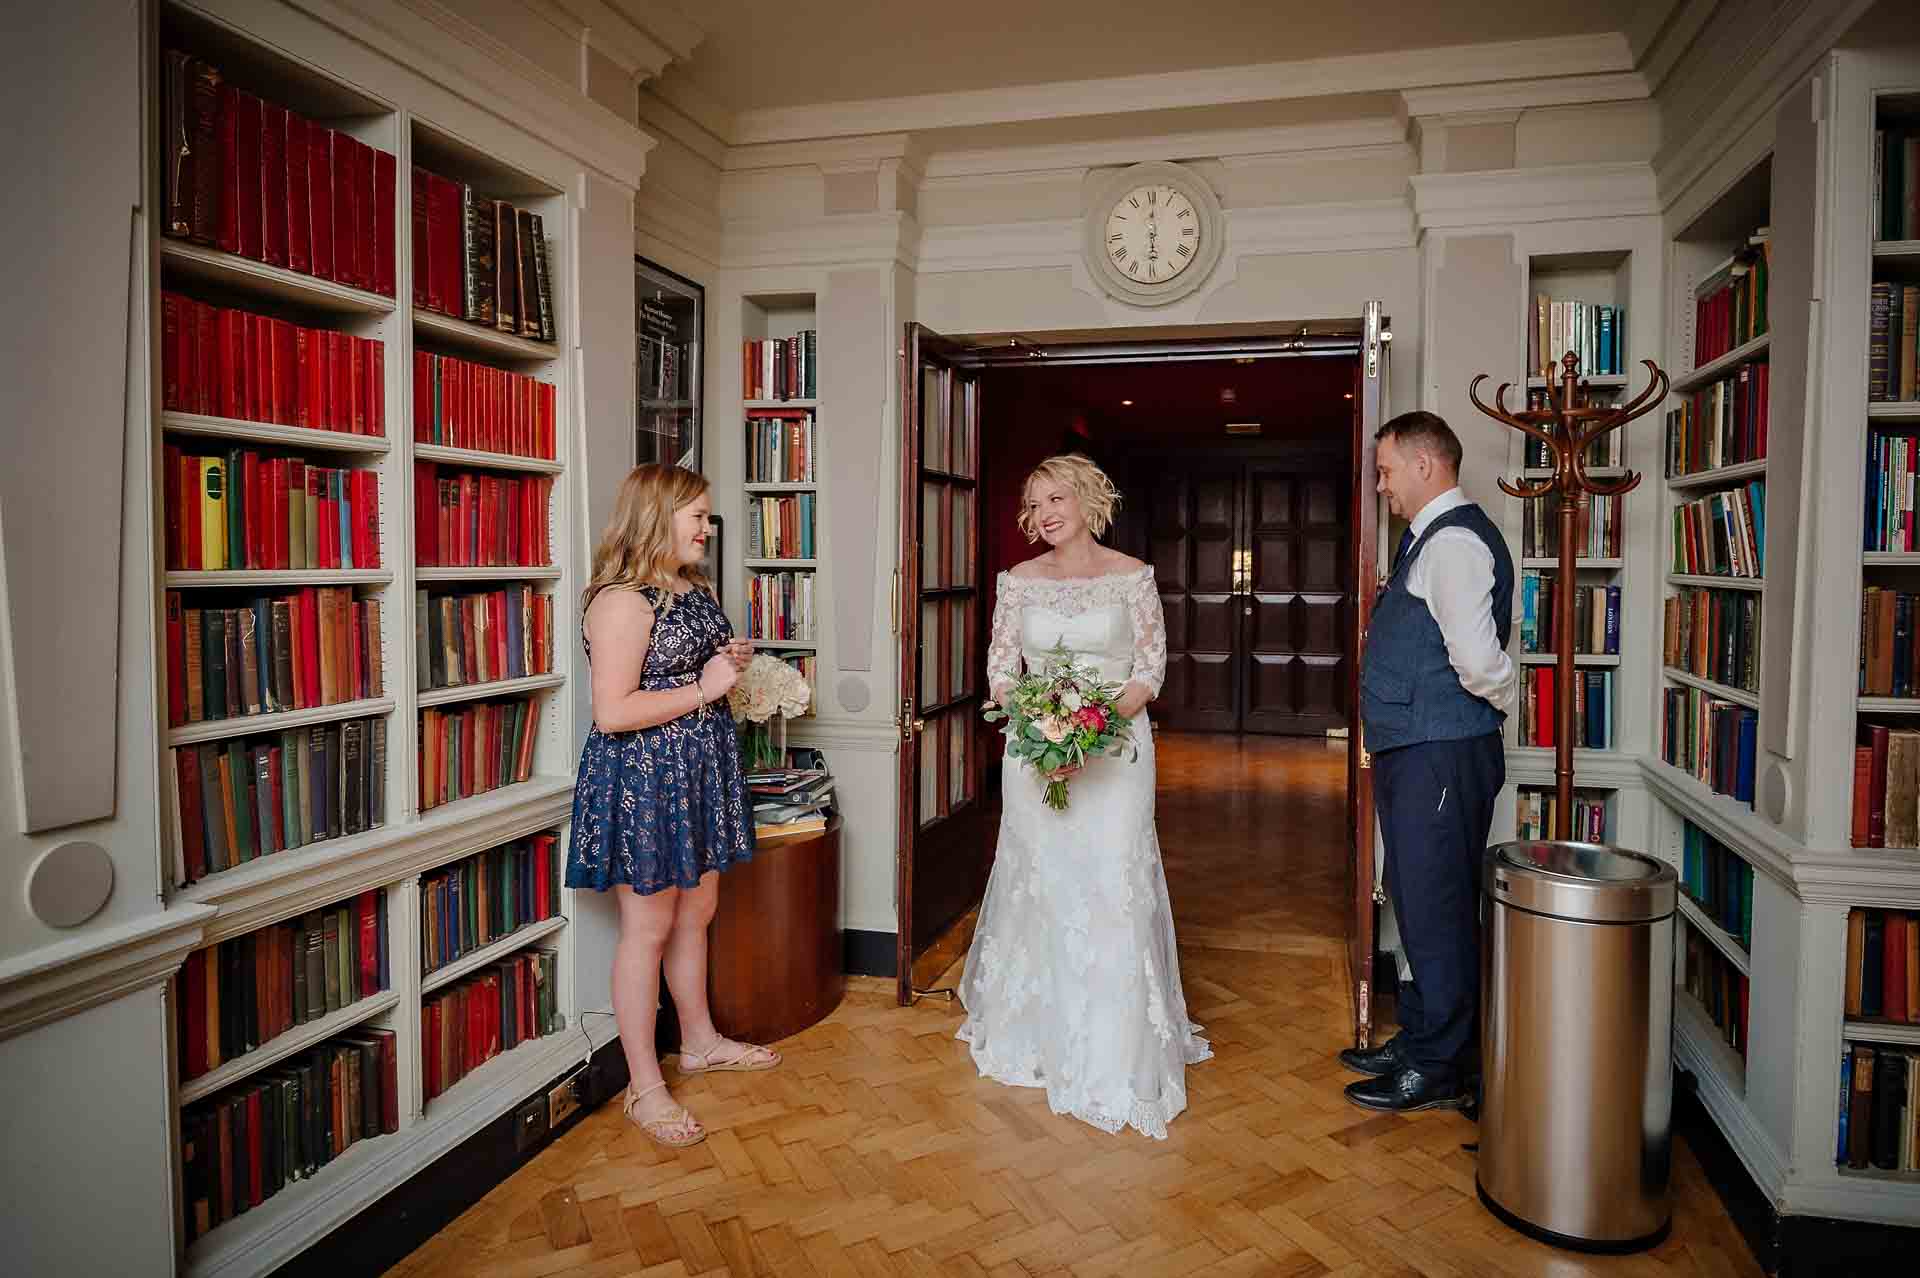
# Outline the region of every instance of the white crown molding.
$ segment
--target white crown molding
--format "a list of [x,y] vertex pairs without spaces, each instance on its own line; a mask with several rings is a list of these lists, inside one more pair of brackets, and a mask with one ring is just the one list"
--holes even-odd
[[681,104],[660,95],[657,84],[646,84],[639,87],[637,94],[637,118],[641,127],[680,145],[718,172],[724,167],[728,147],[699,117],[689,113]]
[[636,187],[655,141],[632,122],[587,99],[580,86],[562,81],[513,48],[433,0],[287,0],[291,5],[414,71],[464,100],[626,187]]
[[670,69],[644,87],[656,99],[685,117],[708,135],[718,149],[715,163],[721,162],[735,126],[736,113],[692,83],[687,75]]
[[880,132],[861,136],[802,142],[729,147],[721,167],[729,173],[796,167],[815,167],[825,171],[855,171],[862,166],[876,168],[881,160],[909,158],[916,147],[910,135],[902,132]]
[[802,223],[779,219],[736,219],[723,223],[720,264],[723,269],[796,268],[888,261],[911,267],[919,250],[922,232],[916,219],[905,211],[887,210],[871,213],[833,215]]
[[1083,222],[1077,218],[924,228],[915,265],[920,273],[934,273],[1017,268],[1058,268],[1079,260]]
[[1711,17],[1721,0],[1647,0],[1635,12],[1627,33],[1636,67],[1645,78],[1651,92],[1657,92]]
[[1204,158],[1232,161],[1331,150],[1354,150],[1404,143],[1405,127],[1398,118],[1380,117],[1320,124],[1253,129],[1199,131],[1100,141],[948,151],[930,156],[925,167],[929,179],[1049,172],[1160,160],[1177,161]]
[[605,56],[629,76],[637,79],[657,75],[680,55],[654,39],[599,0],[521,0],[527,8],[545,18],[580,42],[583,50],[590,48]]
[[[1669,120],[1665,139],[1653,162],[1663,203],[1669,207],[1687,198],[1694,184],[1714,171],[1729,140],[1759,130],[1771,137],[1771,117],[1784,93],[1872,7],[1874,0],[1809,0],[1803,5],[1779,6],[1739,51],[1712,50],[1713,72],[1726,87],[1683,134]],[[1708,59],[1709,50],[1691,47],[1686,53],[1696,59]],[[1683,71],[1683,58],[1672,69]]]
[[708,35],[707,31],[696,19],[668,0],[558,0],[565,4],[587,3],[616,15],[619,20],[667,48],[675,60],[687,60]]
[[719,263],[723,245],[722,221],[715,210],[662,185],[643,183],[635,201],[635,224],[637,232],[688,253],[711,265]]
[[1452,116],[1478,112],[1519,112],[1529,109],[1590,103],[1639,100],[1648,98],[1652,91],[1643,75],[1633,71],[1403,90],[1400,95],[1408,115],[1417,117]]
[[204,943],[205,928],[217,911],[210,905],[185,905],[38,949],[0,964],[0,1041],[167,979],[190,951]]
[[1419,174],[1408,179],[1414,190],[1414,211],[1422,230],[1593,218],[1659,214],[1660,208],[1652,167],[1642,161],[1444,174]]
[[878,99],[854,100],[740,112],[730,142],[741,145],[903,130],[917,130],[1269,100],[1501,81],[1523,68],[1529,78],[1631,72],[1632,61],[1625,37],[1616,32],[1370,54]]

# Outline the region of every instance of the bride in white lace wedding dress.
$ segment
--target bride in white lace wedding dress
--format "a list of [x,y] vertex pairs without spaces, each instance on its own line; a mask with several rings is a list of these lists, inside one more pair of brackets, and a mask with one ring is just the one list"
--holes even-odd
[[988,658],[989,691],[997,698],[1020,676],[1020,662],[1037,671],[1058,642],[1123,690],[1117,709],[1131,716],[1138,758],[1098,756],[1071,778],[1068,808],[1057,813],[1042,802],[1046,780],[1022,763],[1002,758],[1003,809],[997,852],[958,993],[968,1015],[958,1031],[982,1074],[1012,1085],[1045,1088],[1050,1107],[1113,1133],[1127,1126],[1164,1140],[1168,1122],[1186,1108],[1185,1067],[1212,1055],[1197,1026],[1188,1020],[1155,824],[1155,751],[1145,705],[1158,693],[1165,671],[1167,638],[1153,569],[1096,543],[1118,498],[1109,480],[1089,460],[1073,455],[1048,459],[1029,478],[1020,523],[1030,540],[1044,538],[1053,549],[999,576]]

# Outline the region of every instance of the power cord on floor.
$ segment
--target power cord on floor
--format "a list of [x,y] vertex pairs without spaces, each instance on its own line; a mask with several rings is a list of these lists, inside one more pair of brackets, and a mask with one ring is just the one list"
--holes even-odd
[[604,1016],[610,1018],[615,1018],[614,1010],[610,1009],[583,1009],[579,1012],[580,1026],[586,1045],[583,1055],[583,1067],[591,1064],[592,1053],[596,1048],[586,1027],[586,1018],[590,1016]]

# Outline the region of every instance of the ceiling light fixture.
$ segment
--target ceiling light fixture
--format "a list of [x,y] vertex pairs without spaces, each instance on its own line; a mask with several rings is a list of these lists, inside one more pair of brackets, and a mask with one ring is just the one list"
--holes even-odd
[[1122,406],[1133,406],[1134,401],[1130,399],[1123,399],[1121,402]]

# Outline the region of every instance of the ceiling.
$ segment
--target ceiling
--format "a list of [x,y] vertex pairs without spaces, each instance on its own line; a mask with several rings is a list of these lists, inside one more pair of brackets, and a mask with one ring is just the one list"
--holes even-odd
[[[1323,0],[979,0],[963,5],[904,3],[896,0],[704,0],[697,19],[707,34],[677,71],[702,95],[731,112],[1033,85],[1625,30],[1641,0],[1382,0],[1367,5],[1330,4]],[[1274,97],[1287,97],[1286,85],[1276,83]]]
[[[988,370],[983,391],[983,428],[991,431],[996,418],[1016,417],[1023,429],[1041,421],[1058,421],[1063,432],[1083,424],[1087,435],[1104,446],[1128,446],[1161,441],[1183,447],[1229,442],[1239,438],[1226,433],[1226,423],[1261,423],[1260,440],[1348,440],[1351,434],[1356,358],[1350,355],[1137,363],[1096,365],[1044,365]],[[1002,408],[1009,400],[1018,405],[1012,414]]]

